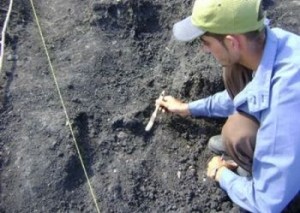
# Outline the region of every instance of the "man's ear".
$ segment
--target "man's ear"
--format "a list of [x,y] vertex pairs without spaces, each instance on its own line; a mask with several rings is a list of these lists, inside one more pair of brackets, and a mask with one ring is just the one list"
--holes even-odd
[[240,50],[241,46],[239,37],[235,35],[226,35],[224,41],[225,45],[232,50],[236,51]]

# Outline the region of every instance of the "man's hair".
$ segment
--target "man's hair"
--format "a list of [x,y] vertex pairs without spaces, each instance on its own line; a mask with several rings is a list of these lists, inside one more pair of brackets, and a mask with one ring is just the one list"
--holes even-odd
[[251,41],[260,41],[265,33],[265,26],[262,30],[258,30],[250,32],[244,33],[243,36],[244,34],[246,38]]
[[[262,42],[263,36],[265,32],[265,28],[261,29],[263,30],[257,30],[249,32],[243,33],[240,35],[244,35],[249,41],[258,42]],[[224,40],[227,35],[219,34],[217,34],[208,32],[203,35],[214,37],[212,38],[214,38],[221,42],[223,44],[224,44]]]

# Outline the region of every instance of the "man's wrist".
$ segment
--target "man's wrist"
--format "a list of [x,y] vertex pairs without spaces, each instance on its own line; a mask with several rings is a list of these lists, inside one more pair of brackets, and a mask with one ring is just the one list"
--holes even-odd
[[190,115],[189,107],[187,103],[181,103],[180,107],[178,109],[177,114],[181,115],[183,117]]
[[219,182],[223,171],[226,169],[226,166],[222,165],[222,166],[216,169],[216,171],[214,179]]

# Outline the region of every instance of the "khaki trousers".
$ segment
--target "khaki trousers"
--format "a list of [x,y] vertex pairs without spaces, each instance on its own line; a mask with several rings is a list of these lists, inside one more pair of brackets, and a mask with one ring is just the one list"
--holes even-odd
[[255,147],[257,131],[259,127],[259,123],[253,118],[243,113],[238,112],[229,117],[222,129],[222,133],[221,134],[222,138],[222,142],[224,143],[226,150],[227,154],[240,166],[244,169],[251,173],[252,173],[252,169],[253,157]]
[[[222,140],[225,146],[228,155],[240,166],[244,169],[251,173],[252,173],[252,165],[257,133],[259,126],[258,121],[252,116],[242,112],[238,112],[229,117],[222,129]],[[238,64],[235,64],[230,67],[224,67],[223,72],[223,78],[225,87],[228,93],[232,99],[252,80],[252,71]]]

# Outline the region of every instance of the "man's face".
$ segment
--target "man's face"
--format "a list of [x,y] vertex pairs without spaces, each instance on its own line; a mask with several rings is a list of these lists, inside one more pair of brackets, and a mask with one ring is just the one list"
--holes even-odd
[[230,53],[231,52],[228,47],[225,46],[225,42],[223,42],[220,40],[212,36],[207,35],[203,35],[201,38],[202,46],[204,51],[208,53],[211,53],[222,66],[227,66],[236,63],[236,59],[235,61],[232,53],[231,55]]

